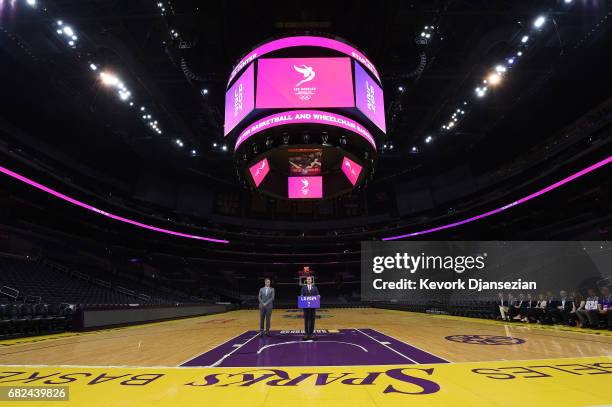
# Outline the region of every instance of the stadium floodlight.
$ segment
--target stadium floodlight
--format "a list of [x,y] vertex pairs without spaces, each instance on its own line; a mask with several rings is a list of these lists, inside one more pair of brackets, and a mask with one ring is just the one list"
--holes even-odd
[[521,42],[524,43],[525,43],[529,40],[529,36],[525,35],[521,38]]
[[89,66],[92,71],[96,71],[97,70],[97,66],[95,64],[91,63]]
[[430,143],[433,141],[433,137],[431,136],[427,136],[425,140],[425,143],[429,144]]
[[224,144],[221,148],[223,152],[224,151],[227,151],[227,145]]
[[114,75],[110,73],[105,72],[101,72],[100,74],[100,78],[103,84],[107,86],[115,86],[119,83],[119,79]]
[[65,26],[63,29],[64,34],[65,34],[70,37],[74,36],[74,30],[69,26]]
[[537,28],[541,28],[544,24],[546,21],[546,17],[542,16],[538,16],[534,22],[534,27]]
[[491,85],[495,86],[499,84],[502,80],[502,76],[500,74],[496,73],[491,73],[488,77],[488,81]]
[[29,6],[34,7],[36,6],[36,0],[26,0],[26,2]]

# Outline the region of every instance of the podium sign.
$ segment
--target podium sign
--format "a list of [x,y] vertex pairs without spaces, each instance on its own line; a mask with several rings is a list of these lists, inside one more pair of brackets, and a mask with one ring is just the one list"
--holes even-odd
[[305,308],[320,308],[320,295],[316,295],[318,296],[298,296],[298,308],[302,309]]

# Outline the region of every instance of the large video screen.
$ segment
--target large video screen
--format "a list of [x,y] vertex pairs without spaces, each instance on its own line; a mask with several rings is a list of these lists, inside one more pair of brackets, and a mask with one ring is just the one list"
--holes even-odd
[[225,116],[224,135],[227,135],[247,115],[255,108],[254,91],[254,65],[251,65],[226,93],[225,102]]
[[269,172],[269,165],[268,161],[265,157],[264,159],[249,167],[249,171],[256,186],[259,187],[259,186]]
[[305,176],[318,175],[321,173],[322,165],[321,161],[322,157],[322,149],[304,148],[297,149],[288,149],[289,172],[291,176]]
[[359,110],[365,115],[379,128],[384,132],[386,131],[383,90],[359,64],[355,62],[355,83],[356,105]]
[[291,58],[259,59],[258,64],[256,101],[256,108],[298,108],[355,107],[352,81],[351,62],[349,58],[339,57],[341,58]]
[[288,177],[288,199],[311,199],[322,198],[323,194],[322,185],[323,184],[321,176],[317,176],[313,177]]
[[362,166],[349,158],[344,156],[342,164],[342,170],[343,172],[354,187],[356,183],[362,170]]

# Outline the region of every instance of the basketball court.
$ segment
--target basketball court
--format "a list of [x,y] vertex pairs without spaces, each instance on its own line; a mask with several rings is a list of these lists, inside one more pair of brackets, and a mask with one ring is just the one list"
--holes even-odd
[[1,374],[0,385],[53,385],[69,389],[69,401],[57,403],[76,406],[140,405],[168,406],[183,403],[221,403],[238,406],[248,400],[249,405],[281,405],[311,401],[321,405],[381,406],[390,405],[445,405],[449,404],[503,406],[521,404],[579,406],[602,405],[602,400],[612,401],[608,387],[612,371],[612,335],[608,332],[523,324],[368,308],[322,310],[317,321],[315,341],[302,341],[302,320],[285,316],[296,314],[295,310],[274,310],[271,337],[261,337],[253,328],[258,322],[257,310],[249,310],[128,327],[0,341]]

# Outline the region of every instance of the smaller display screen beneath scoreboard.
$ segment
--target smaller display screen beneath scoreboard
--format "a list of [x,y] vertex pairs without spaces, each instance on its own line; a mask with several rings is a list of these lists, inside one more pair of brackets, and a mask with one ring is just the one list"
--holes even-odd
[[322,198],[323,194],[323,188],[322,186],[323,182],[321,176],[313,177],[303,176],[305,177],[288,177],[288,199],[311,199]]
[[250,173],[255,184],[258,187],[267,175],[269,171],[269,165],[268,161],[265,157],[264,159],[253,165],[249,169]]
[[303,148],[288,150],[289,170],[290,176],[303,176],[320,175],[322,167],[321,161],[323,149]]
[[342,170],[343,172],[354,187],[356,183],[362,170],[362,166],[353,161],[347,157],[343,157]]

